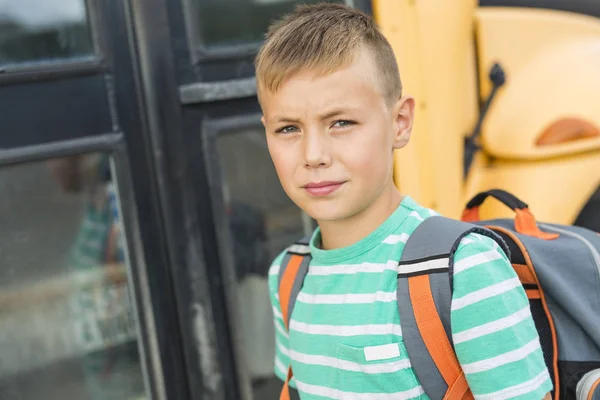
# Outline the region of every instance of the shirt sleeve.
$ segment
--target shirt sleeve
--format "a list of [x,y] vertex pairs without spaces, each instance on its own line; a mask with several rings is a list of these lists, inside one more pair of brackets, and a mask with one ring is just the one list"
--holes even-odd
[[476,400],[499,400],[503,399],[540,400],[552,389],[552,382],[545,364],[538,334],[533,321],[527,297],[519,279],[504,252],[493,239],[477,234],[470,234],[462,240],[454,256],[454,290],[451,308],[452,334],[457,356]]
[[[281,262],[285,254],[281,253],[274,261],[269,270],[269,286],[270,298],[273,312],[275,332],[275,352],[274,369],[275,375],[283,381],[285,381],[290,363],[289,352],[289,336],[284,324],[278,297],[278,276]],[[290,387],[295,388],[295,383],[293,377],[290,381]]]

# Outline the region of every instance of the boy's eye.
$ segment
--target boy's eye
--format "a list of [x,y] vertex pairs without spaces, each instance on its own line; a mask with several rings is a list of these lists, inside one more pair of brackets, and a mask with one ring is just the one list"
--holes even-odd
[[276,130],[276,133],[281,134],[287,134],[294,133],[298,131],[298,128],[294,126],[286,126]]
[[355,122],[347,120],[338,120],[331,126],[334,127],[343,128],[351,126],[355,124]]

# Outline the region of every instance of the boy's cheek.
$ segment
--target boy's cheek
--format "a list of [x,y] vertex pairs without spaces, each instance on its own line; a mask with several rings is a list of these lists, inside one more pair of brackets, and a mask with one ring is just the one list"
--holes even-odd
[[279,174],[279,171],[285,169],[285,161],[288,160],[288,164],[290,159],[289,154],[286,154],[285,148],[275,141],[267,139],[268,150],[275,167]]
[[369,173],[373,173],[384,172],[389,167],[388,164],[392,161],[391,151],[386,152],[384,146],[378,146],[373,143],[366,143],[363,145],[355,147],[350,151],[347,148],[346,151],[342,152],[344,161],[343,163],[347,168],[351,169],[353,173],[358,173],[364,175],[369,175]]
[[287,193],[294,185],[293,181],[295,168],[294,163],[290,155],[286,155],[286,154],[282,152],[272,151],[271,156],[277,174],[282,185]]

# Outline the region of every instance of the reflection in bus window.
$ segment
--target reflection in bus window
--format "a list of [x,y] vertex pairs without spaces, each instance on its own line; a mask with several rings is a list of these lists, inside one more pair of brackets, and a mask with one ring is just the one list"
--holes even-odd
[[23,63],[78,58],[89,56],[93,50],[90,30],[88,25],[85,4],[85,0],[62,0],[58,1],[38,0],[0,0],[0,66],[17,63]]
[[223,191],[226,208],[226,217],[229,223],[233,257],[238,285],[235,292],[239,306],[240,325],[243,331],[241,336],[244,341],[242,345],[248,373],[253,379],[254,399],[277,399],[282,384],[274,375],[274,353],[275,343],[273,318],[268,289],[268,270],[271,262],[284,248],[314,230],[313,222],[287,197],[280,184],[269,156],[263,129],[252,129],[230,133],[222,133],[217,139],[217,152],[219,156]]
[[127,283],[127,269],[125,251],[117,210],[117,203],[107,155],[93,154],[0,168],[0,227],[0,387],[0,399],[47,400],[79,399],[86,400],[145,399],[145,392],[137,341],[137,327]]
[[[284,14],[291,11],[299,3],[306,4],[322,2],[322,0],[193,0],[185,0],[194,2],[197,13],[197,18],[199,29],[195,31],[200,37],[194,38],[206,48],[210,48],[261,42],[265,32],[272,21]],[[328,2],[343,3],[343,0],[330,0]]]

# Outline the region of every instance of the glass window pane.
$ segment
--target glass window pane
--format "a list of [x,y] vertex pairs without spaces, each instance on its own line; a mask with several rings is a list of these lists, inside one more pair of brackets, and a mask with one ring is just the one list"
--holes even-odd
[[0,0],[0,66],[9,64],[57,60],[89,56],[93,51],[92,41],[86,13],[85,0],[62,0],[58,1],[38,0]]
[[243,330],[243,345],[248,371],[253,380],[254,399],[278,399],[281,383],[274,375],[274,329],[268,289],[268,269],[272,260],[284,249],[295,241],[312,232],[314,224],[286,195],[280,184],[268,152],[264,129],[250,130],[224,134],[217,138],[217,152],[219,156],[223,190],[232,241],[232,248],[238,285],[235,291],[239,305],[240,326]]
[[109,156],[102,154],[91,154],[15,166],[0,169],[0,303],[0,399],[38,400],[88,399],[93,400],[144,399],[145,391],[137,340],[137,327],[128,286],[128,276],[114,187],[110,177]]
[[[198,14],[197,19],[199,26],[198,33],[200,37],[194,38],[208,48],[260,42],[268,27],[273,20],[294,9],[295,5],[299,3],[308,4],[322,2],[322,0],[199,0],[187,0],[193,1]],[[328,0],[333,3],[344,3],[344,0]]]

